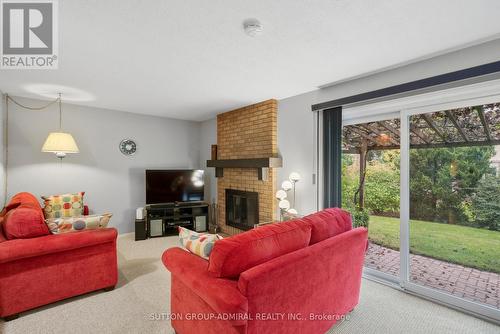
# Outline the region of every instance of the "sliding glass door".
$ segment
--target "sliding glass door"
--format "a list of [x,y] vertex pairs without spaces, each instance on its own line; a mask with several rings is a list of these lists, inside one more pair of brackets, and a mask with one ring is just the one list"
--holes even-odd
[[500,103],[466,105],[427,112],[423,109],[407,113],[405,127],[408,140],[404,149],[409,182],[404,191],[408,202],[407,215],[404,223],[408,228],[407,232],[408,252],[405,258],[409,270],[406,277],[409,289],[420,291],[423,287],[429,293],[438,292],[448,299],[462,306],[493,314],[500,309],[500,118]]
[[388,116],[375,119],[366,119],[344,124],[343,131],[342,182],[342,206],[352,212],[355,226],[369,225],[369,246],[365,260],[365,267],[374,274],[394,281],[399,275],[400,266],[399,209],[400,178],[399,167],[399,128],[400,124],[399,119]]
[[500,95],[492,95],[459,99],[460,94],[444,98],[441,104],[437,92],[432,103],[413,103],[411,108],[390,109],[394,105],[365,105],[360,107],[346,108],[347,114],[370,114],[370,107],[388,110],[378,116],[343,119],[342,205],[353,213],[354,225],[361,226],[368,218],[369,244],[365,264],[365,275],[397,284],[405,290],[500,322]]

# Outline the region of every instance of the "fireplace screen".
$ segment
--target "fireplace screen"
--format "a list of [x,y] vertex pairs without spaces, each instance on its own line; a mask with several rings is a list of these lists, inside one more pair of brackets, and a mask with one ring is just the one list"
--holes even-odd
[[248,230],[254,227],[255,224],[258,224],[258,192],[251,192],[229,189],[225,189],[226,209],[226,224],[243,230]]

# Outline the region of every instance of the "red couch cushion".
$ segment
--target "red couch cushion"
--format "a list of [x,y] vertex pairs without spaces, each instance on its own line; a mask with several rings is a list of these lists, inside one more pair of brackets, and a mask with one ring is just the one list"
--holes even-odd
[[300,220],[311,226],[311,237],[310,244],[314,244],[352,229],[352,220],[350,215],[347,211],[337,208],[329,208],[322,211],[304,217]]
[[43,218],[43,214],[39,211],[32,208],[26,208],[21,206],[13,210],[9,211],[4,218],[3,228],[4,228],[6,238],[10,240],[11,239],[32,238],[50,234]]
[[26,192],[17,194],[16,194],[2,212],[3,220],[2,226],[6,239],[31,238],[50,234],[50,233],[45,223],[43,213],[38,200],[32,195]]
[[311,227],[307,224],[291,221],[292,222],[272,224],[251,230],[244,233],[220,240],[216,241],[210,256],[208,270],[210,275],[216,277],[236,278],[241,273],[255,266],[280,256],[308,246],[311,236]]
[[3,217],[0,217],[0,243],[1,243],[7,240],[3,231]]
[[3,210],[2,212],[2,216],[4,215],[11,210],[12,210],[22,205],[25,207],[32,207],[32,208],[41,210],[41,208],[40,204],[35,196],[30,193],[26,192],[22,192],[13,196],[12,198]]

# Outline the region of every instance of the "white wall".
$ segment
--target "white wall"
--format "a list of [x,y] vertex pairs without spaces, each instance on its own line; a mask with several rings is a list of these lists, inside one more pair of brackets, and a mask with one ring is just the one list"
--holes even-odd
[[283,159],[283,167],[278,169],[278,189],[283,181],[286,180],[291,172],[297,172],[301,175],[302,179],[296,183],[296,200],[295,209],[302,215],[316,211],[316,187],[313,183],[313,173],[315,169],[314,160],[315,124],[314,119],[314,115],[311,111],[311,103],[315,98],[317,91],[299,95],[292,98],[280,100],[278,106],[278,147],[280,155]]
[[[112,212],[114,215],[110,224],[118,228],[120,233],[131,232],[134,228],[135,208],[145,205],[144,170],[148,168],[199,168],[200,123],[192,122],[72,105],[63,104],[63,129],[73,134],[80,150],[79,154],[70,155],[61,162],[51,153],[41,153],[41,147],[49,131],[58,130],[58,118],[57,105],[43,111],[28,111],[9,103],[9,146],[8,193],[9,197],[20,191],[28,191],[38,196],[71,192],[86,191],[85,201],[94,213]],[[119,151],[118,144],[123,138],[131,138],[137,142],[138,150],[134,156],[125,156]],[[15,97],[21,102],[31,106],[44,105],[47,101],[38,101]]]

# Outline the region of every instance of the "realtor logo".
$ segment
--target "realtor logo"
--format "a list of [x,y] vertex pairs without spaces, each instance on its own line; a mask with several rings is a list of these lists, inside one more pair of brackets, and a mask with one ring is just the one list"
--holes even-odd
[[0,68],[5,69],[57,69],[58,64],[57,49],[58,44],[57,17],[57,0],[33,0],[29,1],[11,0],[0,0],[0,16],[2,20],[1,29],[1,57]]

